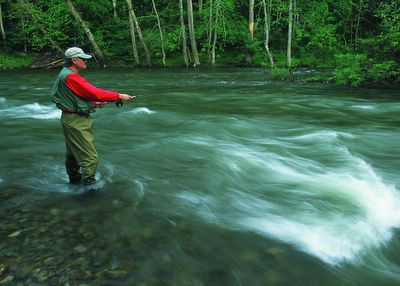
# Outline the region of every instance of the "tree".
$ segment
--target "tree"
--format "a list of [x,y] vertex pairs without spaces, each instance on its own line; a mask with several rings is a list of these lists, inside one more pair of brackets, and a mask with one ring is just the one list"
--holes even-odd
[[188,67],[189,66],[188,51],[186,35],[185,23],[184,22],[183,4],[183,0],[179,0],[180,15],[181,31],[182,41],[182,45],[184,60],[186,67]]
[[136,30],[138,34],[139,39],[143,47],[145,54],[147,66],[151,66],[151,57],[147,46],[144,40],[144,38],[135,13],[133,7],[131,0],[126,0],[127,6],[128,4],[128,9],[130,16],[132,19],[135,25]]
[[189,33],[191,45],[192,54],[194,62],[194,66],[200,65],[199,54],[198,56],[197,46],[196,42],[194,25],[193,14],[193,9],[192,0],[187,0],[188,21],[189,31]]
[[292,35],[293,31],[292,32],[293,22],[293,0],[289,0],[289,8],[288,27],[288,32],[287,51],[287,66],[290,70],[292,66],[291,59],[292,39]]
[[212,61],[211,49],[213,34],[213,14],[214,8],[213,10],[214,5],[213,0],[210,0],[209,3],[209,13],[208,17],[207,34],[207,48],[208,62],[211,63]]
[[[208,34],[209,61],[212,65],[216,65],[216,61],[217,41],[219,44],[219,46],[222,50],[224,47],[224,43],[226,40],[227,35],[226,26],[230,24],[229,21],[229,17],[233,14],[234,2],[231,0],[211,0],[209,3],[208,28],[207,34]],[[236,24],[235,20],[232,22]]]
[[136,43],[136,39],[134,21],[132,15],[128,8],[128,14],[130,31],[131,43],[132,47],[132,51],[134,58],[134,65],[139,65],[140,63],[137,47]]
[[166,65],[166,58],[164,46],[164,39],[159,16],[157,10],[154,0],[152,0],[153,7],[157,20],[157,24],[159,29],[161,45],[162,55],[162,64],[164,68]]
[[379,27],[379,34],[374,43],[375,45],[376,43],[379,50],[377,57],[382,60],[385,59],[390,59],[396,61],[399,65],[400,63],[400,5],[397,1],[389,1],[389,3],[380,3],[375,13],[380,18]]
[[74,17],[80,24],[82,28],[85,32],[88,38],[94,49],[100,63],[102,67],[105,67],[105,61],[104,56],[102,51],[96,42],[92,33],[76,10],[74,6],[70,0],[67,0],[67,4],[70,10],[70,11]]
[[268,9],[267,7],[266,0],[262,0],[264,16],[264,25],[265,39],[264,46],[267,52],[270,61],[270,65],[272,69],[274,66],[274,62],[272,54],[272,52],[270,51],[269,44],[270,27],[271,23],[271,4],[272,0],[267,0],[268,2]]
[[211,64],[214,65],[215,65],[216,47],[217,39],[218,35],[217,30],[218,30],[219,12],[220,5],[220,0],[216,0],[215,7],[215,11],[213,29],[214,30],[212,33],[212,29],[211,29],[210,33],[213,38],[213,42],[211,50]]
[[[181,0],[177,1],[161,0],[126,1],[108,0],[69,0],[92,33],[105,58],[112,57],[116,58],[115,64],[124,64],[123,60],[128,59],[136,65],[144,62],[150,65],[151,57],[158,56],[164,63],[166,55],[173,57],[183,57],[186,66],[200,64],[199,55],[207,54],[209,64],[215,64],[219,61],[232,65],[251,63],[256,65],[267,62],[268,66],[287,66],[290,70],[295,65],[293,55],[296,54],[296,65],[334,67],[339,64],[338,55],[342,53],[346,56],[346,66],[350,69],[360,70],[358,76],[363,79],[383,79],[388,82],[398,77],[400,66],[400,7],[399,0],[314,0],[310,1],[280,0]],[[90,43],[80,22],[75,19],[66,0],[0,0],[0,43],[1,47],[6,43],[8,51],[29,51],[41,54],[50,50],[59,50],[61,55],[64,48],[73,45],[84,46]],[[366,58],[357,66],[351,59],[358,54]],[[127,9],[124,15],[121,9]]]
[[2,36],[3,46],[5,51],[6,45],[6,35],[3,23],[2,14],[2,10],[1,1],[0,4],[0,29]]
[[248,22],[250,35],[250,39],[253,40],[254,38],[254,9],[255,1],[253,0],[249,0],[249,18]]
[[17,5],[21,11],[24,15],[28,15],[31,18],[35,25],[42,33],[45,38],[48,39],[51,44],[51,46],[57,50],[60,54],[63,54],[63,52],[59,45],[54,41],[52,37],[48,36],[49,32],[46,30],[45,26],[36,16],[39,12],[35,9],[34,5],[24,0],[18,0]]
[[112,1],[113,8],[114,18],[117,18],[117,8],[116,10],[117,5],[116,0],[112,0]]

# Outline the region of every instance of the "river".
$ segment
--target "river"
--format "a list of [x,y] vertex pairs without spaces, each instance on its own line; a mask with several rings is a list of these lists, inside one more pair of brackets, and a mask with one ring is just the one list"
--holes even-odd
[[58,70],[36,71],[4,71],[0,73],[0,190],[0,285],[246,285],[400,285],[400,112],[400,93],[394,90],[360,89],[315,83],[286,83],[266,80],[261,69],[117,69],[96,70],[90,68],[83,74],[97,86],[138,96],[135,101],[118,109],[112,103],[94,113],[95,144],[100,156],[98,175],[102,188],[94,193],[82,193],[79,187],[69,186],[64,167],[64,141],[59,119],[61,114],[50,101],[49,93]]

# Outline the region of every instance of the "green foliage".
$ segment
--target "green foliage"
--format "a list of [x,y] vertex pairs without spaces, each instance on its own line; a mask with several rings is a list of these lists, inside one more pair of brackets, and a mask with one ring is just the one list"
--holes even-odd
[[[400,5],[398,0],[382,0],[378,1],[364,0],[351,1],[347,0],[321,0],[319,1],[296,1],[294,12],[294,26],[292,46],[292,65],[312,67],[336,67],[335,78],[337,82],[358,85],[368,82],[398,82],[400,65]],[[193,1],[194,20],[196,39],[202,65],[206,64],[209,59],[211,44],[209,38],[211,32],[217,31],[216,54],[216,64],[270,66],[269,60],[264,45],[265,38],[263,5],[261,1],[255,1],[255,15],[254,40],[250,40],[248,24],[249,0],[202,0],[203,5],[200,11],[198,1]],[[23,0],[29,4],[27,9],[20,6],[19,1],[7,0],[0,0],[2,4],[2,14],[7,39],[3,46],[5,51],[45,53],[56,50],[51,40],[63,49],[72,46],[80,46],[87,50],[93,50],[87,36],[71,14],[65,0]],[[117,1],[117,17],[114,17],[112,0],[72,0],[74,6],[90,29],[109,64],[131,65],[133,61],[127,6],[125,1]],[[286,66],[286,52],[288,24],[288,0],[275,0],[266,2],[271,5],[269,47],[272,52],[276,66],[281,67],[270,72],[274,78],[288,78],[287,70],[280,68]],[[179,1],[155,0],[164,34],[164,44],[168,64],[183,65]],[[156,19],[151,0],[133,1],[134,8],[146,42],[156,66],[161,60],[161,43]],[[137,37],[138,56],[143,60],[145,53]],[[186,1],[184,1],[184,20],[187,27]]]
[[5,69],[22,68],[27,67],[32,63],[33,59],[31,55],[23,54],[14,55],[4,54],[0,53],[0,71],[1,69]]
[[[125,62],[129,62],[132,57],[131,46],[129,45],[130,41],[130,33],[129,28],[129,24],[127,19],[123,19],[111,17],[102,23],[102,27],[94,31],[96,41],[100,47],[102,47],[104,55],[107,59],[112,59],[112,63],[115,64],[121,65]],[[126,41],[127,45],[119,45],[116,43],[125,43]]]
[[367,72],[367,75],[368,81],[372,82],[383,83],[390,83],[395,82],[400,83],[400,70],[398,65],[393,61],[384,61],[386,62],[379,63],[375,63],[371,65]]
[[383,55],[390,58],[397,60],[398,64],[400,61],[400,3],[397,1],[390,1],[386,3],[381,3],[376,13],[381,20],[380,28],[382,29],[379,35],[377,40],[379,46],[382,50]]
[[287,80],[291,78],[292,78],[292,74],[290,70],[287,68],[278,68],[274,67],[276,68],[271,69],[269,75],[270,78],[276,80]]
[[350,84],[353,86],[358,86],[366,80],[366,73],[368,65],[368,60],[366,54],[340,54],[336,56],[337,64],[336,68],[334,72],[334,77],[336,81],[341,84]]

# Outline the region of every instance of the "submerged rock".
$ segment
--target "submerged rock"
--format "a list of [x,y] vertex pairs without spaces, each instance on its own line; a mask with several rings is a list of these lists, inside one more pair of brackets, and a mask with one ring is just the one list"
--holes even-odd
[[9,239],[10,238],[18,237],[21,233],[21,231],[16,231],[8,235]]
[[7,271],[8,265],[4,263],[0,263],[0,276],[2,275]]
[[10,283],[14,281],[15,277],[11,275],[7,276],[7,277],[0,281],[0,285],[5,285]]
[[82,245],[77,245],[79,246],[74,247],[74,250],[77,252],[82,253],[87,251],[87,248],[86,247]]

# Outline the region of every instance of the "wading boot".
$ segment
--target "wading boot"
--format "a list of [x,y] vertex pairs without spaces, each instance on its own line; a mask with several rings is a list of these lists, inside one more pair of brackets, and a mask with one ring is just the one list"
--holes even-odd
[[83,181],[83,187],[85,192],[94,191],[99,190],[101,187],[97,182],[94,176],[92,177],[84,178]]
[[80,185],[82,183],[82,179],[81,176],[77,176],[73,177],[69,177],[69,184],[74,185]]

